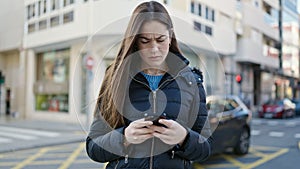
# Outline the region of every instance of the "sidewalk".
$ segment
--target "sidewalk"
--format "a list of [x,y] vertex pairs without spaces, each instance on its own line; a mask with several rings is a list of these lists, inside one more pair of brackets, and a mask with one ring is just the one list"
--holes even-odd
[[64,144],[78,142],[83,142],[85,139],[87,134],[85,128],[78,123],[78,124],[58,122],[47,121],[35,120],[24,120],[20,119],[8,118],[4,116],[0,116],[0,153],[19,150],[26,149],[48,146]]

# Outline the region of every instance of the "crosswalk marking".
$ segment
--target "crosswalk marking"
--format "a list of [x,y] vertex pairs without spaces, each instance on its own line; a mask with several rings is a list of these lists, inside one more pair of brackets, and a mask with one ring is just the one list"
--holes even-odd
[[255,136],[260,134],[260,131],[258,130],[252,130],[251,133],[251,135]]
[[0,143],[7,143],[12,142],[12,140],[7,138],[1,138],[0,136]]
[[61,134],[56,132],[38,130],[34,129],[28,129],[15,127],[1,126],[0,127],[0,144],[3,144],[12,142],[16,139],[31,141],[29,140],[35,140],[43,137],[54,138],[59,136]]
[[267,124],[271,126],[275,126],[279,124],[278,121],[268,121]]
[[28,140],[32,140],[37,139],[37,137],[28,135],[20,134],[13,133],[1,132],[0,130],[0,136],[5,136],[19,139]]
[[23,133],[35,135],[40,136],[51,137],[55,137],[59,136],[59,133],[46,131],[42,131],[30,129],[25,129],[12,127],[8,127],[0,126],[0,133],[1,131],[10,132],[14,132]]
[[285,125],[286,126],[291,127],[295,127],[297,125],[296,122],[292,122],[294,121],[290,122],[286,122]]
[[300,133],[297,133],[293,136],[296,138],[300,138]]
[[269,136],[274,137],[283,137],[284,135],[284,133],[282,132],[271,132],[270,131]]

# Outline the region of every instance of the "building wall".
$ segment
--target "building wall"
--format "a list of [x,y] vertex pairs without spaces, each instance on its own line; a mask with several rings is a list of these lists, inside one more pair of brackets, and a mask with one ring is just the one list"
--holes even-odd
[[4,0],[0,1],[0,6],[2,7],[0,11],[0,19],[2,22],[0,28],[0,52],[15,49],[19,49],[21,46],[23,34],[24,15],[24,11],[23,0]]

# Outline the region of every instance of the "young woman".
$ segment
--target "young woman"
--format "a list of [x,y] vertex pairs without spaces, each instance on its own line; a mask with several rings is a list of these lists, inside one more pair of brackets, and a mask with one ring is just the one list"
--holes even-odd
[[89,135],[86,141],[87,152],[90,158],[98,162],[108,162],[106,168],[111,169],[121,168],[134,169],[176,169],[191,168],[191,161],[202,161],[208,158],[211,152],[210,126],[207,121],[206,98],[202,83],[202,76],[200,72],[189,67],[189,61],[182,55],[175,36],[171,19],[165,8],[159,2],[151,1],[138,5],[132,15],[119,51],[113,63],[108,67],[99,95],[94,113],[94,121],[91,126]]

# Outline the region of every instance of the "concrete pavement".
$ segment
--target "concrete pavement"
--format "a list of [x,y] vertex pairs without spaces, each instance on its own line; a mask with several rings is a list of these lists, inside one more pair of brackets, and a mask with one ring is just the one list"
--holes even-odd
[[70,123],[58,122],[35,120],[26,120],[4,117],[6,116],[0,116],[0,153],[19,150],[47,146],[64,144],[76,142],[81,142],[85,140],[87,134],[85,128],[79,123]]

